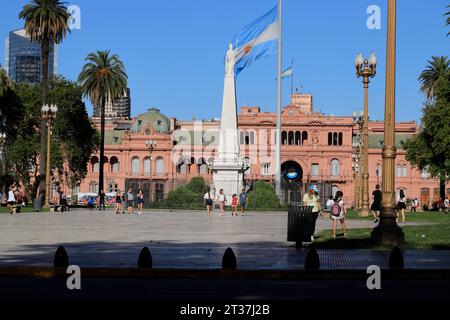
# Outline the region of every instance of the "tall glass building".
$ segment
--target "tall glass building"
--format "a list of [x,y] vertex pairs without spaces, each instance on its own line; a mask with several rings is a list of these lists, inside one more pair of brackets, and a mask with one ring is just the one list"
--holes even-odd
[[[15,82],[38,83],[40,82],[42,77],[41,70],[41,47],[39,42],[31,42],[24,29],[20,29],[15,31],[11,31],[5,42],[5,69],[10,79]],[[57,74],[58,54],[57,46],[51,46],[49,58],[49,75],[53,75]]]

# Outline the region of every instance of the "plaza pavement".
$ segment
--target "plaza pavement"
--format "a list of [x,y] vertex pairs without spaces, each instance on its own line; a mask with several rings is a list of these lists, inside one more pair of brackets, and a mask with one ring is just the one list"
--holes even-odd
[[[29,213],[12,215],[0,213],[0,267],[19,266],[51,266],[56,248],[60,245],[64,245],[69,255],[70,264],[75,264],[81,267],[135,268],[140,250],[146,245],[151,250],[154,268],[191,269],[211,269],[220,268],[223,254],[227,247],[233,248],[237,257],[238,269],[300,270],[304,268],[305,250],[295,248],[293,243],[286,242],[287,212],[247,212],[243,216],[231,217],[230,212],[221,217],[215,212],[213,218],[207,219],[205,211],[182,211],[156,210],[146,211],[141,215],[115,214],[111,209],[104,212],[77,209],[66,213]],[[361,250],[318,250],[322,269],[365,269],[368,265],[376,264],[383,268],[387,268],[389,251]],[[450,269],[450,251],[405,251],[405,268],[416,269]],[[354,220],[347,220],[348,228],[370,228],[374,226],[370,221]],[[330,219],[319,217],[317,222],[316,233],[331,227]]]

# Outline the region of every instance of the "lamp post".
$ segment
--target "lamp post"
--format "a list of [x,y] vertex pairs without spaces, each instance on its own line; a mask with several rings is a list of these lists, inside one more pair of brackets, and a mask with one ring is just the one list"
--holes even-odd
[[149,203],[153,202],[152,201],[152,153],[156,146],[156,140],[146,140],[145,144],[146,146],[149,150],[150,155],[149,159],[150,163],[149,170]]
[[364,115],[363,138],[363,156],[362,187],[362,199],[361,216],[368,216],[369,212],[369,188],[368,181],[369,177],[368,164],[368,123],[369,119],[368,106],[368,98],[369,78],[375,77],[376,71],[377,59],[374,53],[370,55],[369,59],[364,59],[360,52],[355,59],[356,73],[357,78],[363,77],[364,95]]
[[[6,141],[6,133],[4,133],[0,132],[0,155],[1,155],[0,159],[2,167],[2,174],[3,176],[6,172],[6,161],[4,153],[4,145]],[[4,183],[2,193],[4,196],[6,191],[6,186]],[[3,199],[0,199],[0,203],[1,201]]]
[[53,121],[56,117],[56,112],[57,114],[58,109],[56,105],[51,105],[45,104],[47,105],[42,106],[41,111],[42,111],[42,115],[47,124],[47,147],[46,170],[46,184],[45,201],[44,208],[50,208],[50,194],[51,190],[50,181],[50,160],[51,138],[51,126]]
[[362,202],[362,188],[361,179],[363,167],[362,158],[363,142],[362,137],[364,122],[364,113],[362,110],[358,112],[354,111],[353,114],[353,124],[358,126],[358,140],[356,144],[356,162],[355,169],[356,167],[355,174],[355,198],[356,208],[359,213],[361,208]]
[[384,135],[384,145],[382,151],[383,166],[382,167],[382,203],[380,215],[380,222],[373,230],[371,236],[372,240],[379,244],[402,246],[404,243],[404,234],[401,228],[397,225],[396,220],[397,216],[395,208],[395,160],[396,156],[395,137],[395,97],[396,41],[396,0],[388,0],[387,33],[386,60],[386,81],[385,104]]

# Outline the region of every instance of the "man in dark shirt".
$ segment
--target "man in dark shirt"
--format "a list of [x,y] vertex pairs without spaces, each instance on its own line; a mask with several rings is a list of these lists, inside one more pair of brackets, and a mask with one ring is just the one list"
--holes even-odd
[[375,223],[379,222],[379,216],[381,209],[382,193],[380,189],[380,185],[378,184],[377,184],[375,189],[372,194],[373,198],[373,202],[371,206],[371,211],[375,219],[373,222]]
[[103,190],[101,190],[99,196],[99,210],[98,208],[99,212],[103,207],[103,210],[105,210],[105,194]]

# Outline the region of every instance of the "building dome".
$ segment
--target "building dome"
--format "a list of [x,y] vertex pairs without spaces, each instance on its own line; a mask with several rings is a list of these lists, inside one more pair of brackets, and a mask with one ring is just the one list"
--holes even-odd
[[143,128],[150,127],[154,128],[156,132],[165,133],[169,133],[170,129],[170,120],[165,115],[161,114],[159,109],[154,108],[150,108],[147,112],[140,115],[135,120],[132,125],[131,130],[134,133],[140,132]]

